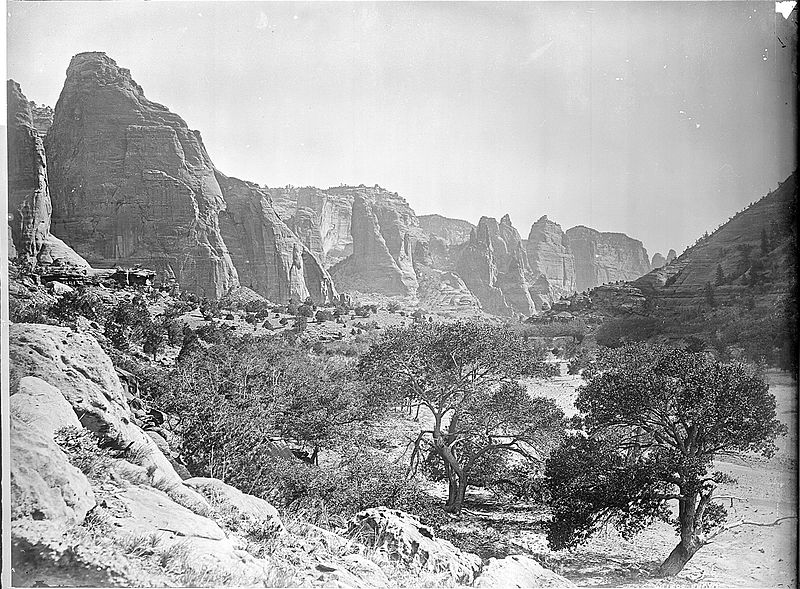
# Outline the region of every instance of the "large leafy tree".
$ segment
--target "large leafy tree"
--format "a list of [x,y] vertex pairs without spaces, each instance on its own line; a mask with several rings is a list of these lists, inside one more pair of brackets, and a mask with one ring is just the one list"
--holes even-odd
[[421,432],[412,455],[412,468],[426,452],[439,459],[448,483],[447,512],[460,512],[471,475],[480,464],[503,453],[513,452],[532,458],[541,458],[563,431],[563,415],[551,400],[530,397],[518,383],[519,378],[533,376],[546,377],[555,374],[555,368],[543,361],[543,350],[506,328],[485,323],[463,321],[446,324],[430,323],[388,330],[359,361],[361,376],[370,383],[377,398],[398,403],[409,400],[418,404],[430,414],[431,428]]
[[[640,343],[606,351],[583,373],[587,383],[580,388],[576,406],[583,416],[587,435],[571,437],[549,458],[546,471],[553,500],[553,517],[548,534],[548,541],[554,550],[577,545],[610,520],[625,534],[635,533],[658,516],[675,524],[681,540],[659,569],[660,576],[674,576],[711,537],[724,530],[725,509],[713,500],[716,484],[731,481],[720,472],[710,472],[715,457],[727,454],[758,453],[769,457],[775,452],[774,438],[786,429],[776,418],[775,402],[762,375],[753,367],[738,363],[721,363],[704,353]],[[668,501],[677,501],[677,518],[668,507]]]

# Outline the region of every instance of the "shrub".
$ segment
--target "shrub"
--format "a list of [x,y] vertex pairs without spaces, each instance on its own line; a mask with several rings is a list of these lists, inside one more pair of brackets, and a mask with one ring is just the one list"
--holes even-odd
[[91,480],[95,482],[101,482],[107,479],[112,464],[111,455],[108,450],[99,447],[97,438],[90,431],[72,426],[67,426],[55,432],[54,439],[66,454],[71,464],[79,469]]
[[316,314],[316,322],[320,323],[328,321],[333,321],[334,317],[331,311],[325,310],[319,310]]

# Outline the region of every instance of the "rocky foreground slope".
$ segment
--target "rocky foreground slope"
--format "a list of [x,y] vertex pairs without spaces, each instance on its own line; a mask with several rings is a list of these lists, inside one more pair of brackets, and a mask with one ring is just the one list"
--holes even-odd
[[16,586],[312,586],[364,588],[406,585],[413,580],[429,586],[525,587],[573,585],[525,555],[483,561],[477,556],[460,550],[408,514],[378,506],[356,514],[341,531],[326,530],[298,520],[287,525],[269,502],[246,494],[216,479],[179,476],[167,439],[170,434],[149,420],[140,400],[122,384],[108,356],[90,335],[51,325],[13,324],[10,329],[9,350],[12,366],[10,393],[12,583]]

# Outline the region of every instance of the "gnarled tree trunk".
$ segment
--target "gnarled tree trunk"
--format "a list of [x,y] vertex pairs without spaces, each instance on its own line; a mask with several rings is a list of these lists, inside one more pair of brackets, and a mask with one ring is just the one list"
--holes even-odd
[[679,500],[679,518],[681,540],[664,562],[660,566],[657,572],[658,577],[669,577],[677,575],[703,545],[703,541],[698,536],[696,531],[700,526],[705,505],[711,500],[711,492],[702,497],[698,506],[697,496],[693,491],[682,493],[686,498]]

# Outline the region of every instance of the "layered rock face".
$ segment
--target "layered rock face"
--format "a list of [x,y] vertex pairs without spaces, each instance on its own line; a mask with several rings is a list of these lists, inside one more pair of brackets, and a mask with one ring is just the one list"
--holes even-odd
[[374,292],[392,296],[404,296],[415,297],[419,285],[413,265],[413,246],[416,234],[411,231],[413,223],[413,210],[410,214],[391,205],[398,204],[373,189],[355,192],[352,209],[351,230],[353,241],[353,254],[332,268],[331,273],[340,290],[352,290],[360,292]]
[[53,122],[54,112],[50,106],[42,105],[38,105],[31,100],[30,105],[32,116],[32,120],[33,126],[43,138],[46,135]]
[[[795,276],[793,245],[794,220],[790,215],[795,206],[797,186],[796,174],[792,174],[778,188],[735,216],[707,237],[699,239],[697,243],[665,266],[655,269],[631,284],[641,290],[646,297],[658,299],[658,304],[665,307],[698,304],[705,299],[704,287],[709,283],[715,286],[716,298],[720,300],[735,300],[742,294],[753,294],[753,266],[762,265],[761,272],[770,272],[771,279],[759,285],[759,298],[788,293]],[[722,273],[722,284],[716,284],[718,268]]]
[[46,141],[52,190],[54,231],[68,239],[70,245],[94,265],[105,266],[139,264],[156,269],[162,277],[176,279],[185,289],[210,297],[218,297],[238,284],[238,276],[219,230],[218,215],[226,206],[213,167],[198,132],[189,130],[185,122],[165,107],[147,99],[128,71],[102,53],[81,53],[72,58]]
[[8,116],[8,206],[10,234],[19,261],[28,266],[35,265],[39,255],[49,236],[51,220],[51,200],[49,190],[47,164],[43,142],[34,125],[30,104],[17,83],[10,79],[7,84]]
[[602,284],[618,281],[635,280],[650,271],[650,262],[646,251],[641,242],[620,233],[603,233],[581,225],[567,230],[566,234],[575,259],[575,289],[580,292]]
[[327,269],[353,253],[351,230],[351,218],[354,195],[345,189],[338,190],[333,188],[325,190],[314,187],[269,188],[269,192],[280,215],[304,243],[322,262]]
[[475,226],[469,222],[459,219],[453,219],[434,214],[419,216],[418,219],[420,228],[430,237],[436,237],[448,246],[459,245],[469,241],[470,235]]
[[526,315],[534,314],[536,310],[529,290],[531,285],[527,281],[526,274],[530,272],[530,266],[518,232],[512,226],[510,219],[506,214],[499,224],[494,218],[482,217],[476,229],[471,232],[470,240],[461,249],[456,265],[456,270],[469,288],[479,299],[484,309],[488,312],[501,315],[512,315],[516,313]]
[[227,206],[219,215],[221,234],[229,249],[231,258],[238,272],[240,283],[274,301],[284,302],[293,299],[303,302],[309,295],[317,303],[330,302],[336,295],[332,279],[315,256],[278,216],[266,191],[253,184],[216,172],[216,177]]
[[553,299],[572,294],[575,290],[575,262],[568,238],[559,225],[544,216],[531,226],[526,246],[528,261],[534,278],[535,290],[541,295],[548,296]]

